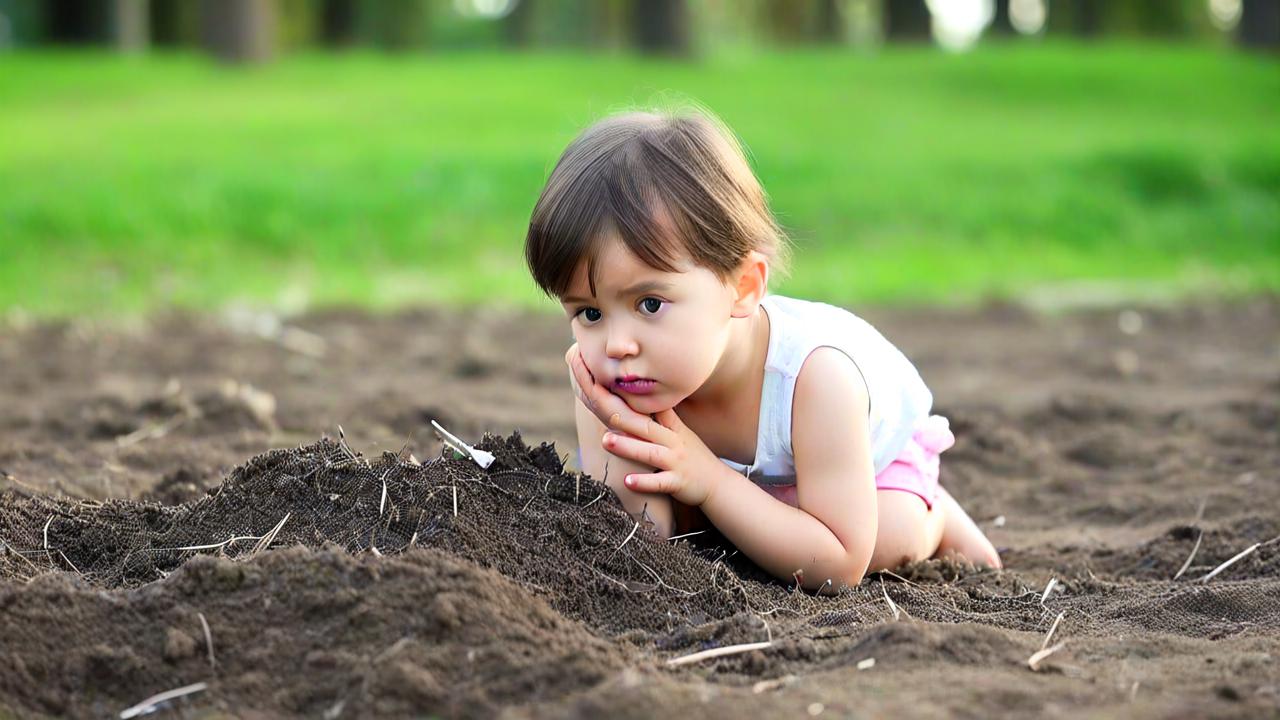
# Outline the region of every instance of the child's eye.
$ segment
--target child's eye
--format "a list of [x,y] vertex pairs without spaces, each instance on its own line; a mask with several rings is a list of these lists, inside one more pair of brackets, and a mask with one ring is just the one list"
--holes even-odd
[[592,307],[587,307],[578,311],[578,315],[583,318],[586,322],[591,323],[597,322],[602,316],[602,315],[599,309]]
[[651,315],[658,313],[661,309],[664,303],[662,300],[654,297],[646,297],[641,300],[640,305],[641,311]]

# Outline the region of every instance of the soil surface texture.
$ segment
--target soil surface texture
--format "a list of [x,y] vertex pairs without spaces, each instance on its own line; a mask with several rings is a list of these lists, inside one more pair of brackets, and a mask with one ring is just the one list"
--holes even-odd
[[[410,311],[387,315],[331,310],[288,319],[242,311],[220,316],[169,315],[128,323],[33,323],[12,315],[0,327],[0,717],[324,717],[810,717],[1280,717],[1280,298],[1043,314],[1004,304],[969,310],[859,310],[916,363],[958,439],[942,457],[942,482],[994,540],[1007,566],[1000,572],[937,559],[878,574],[832,597],[813,596],[764,575],[714,532],[667,542],[633,521],[601,483],[574,471],[572,401],[562,357],[570,335],[562,317],[483,309]],[[486,470],[438,444],[430,420],[497,456]],[[752,650],[672,665],[691,653],[749,643],[771,643]]]

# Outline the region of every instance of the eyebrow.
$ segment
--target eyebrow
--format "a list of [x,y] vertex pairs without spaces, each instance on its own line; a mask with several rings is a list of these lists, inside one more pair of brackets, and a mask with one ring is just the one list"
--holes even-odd
[[[668,282],[652,280],[638,282],[623,289],[617,294],[620,296],[626,296],[639,294],[653,291],[668,290],[673,286]],[[574,296],[566,296],[560,299],[562,303],[581,302],[588,302],[587,299]]]

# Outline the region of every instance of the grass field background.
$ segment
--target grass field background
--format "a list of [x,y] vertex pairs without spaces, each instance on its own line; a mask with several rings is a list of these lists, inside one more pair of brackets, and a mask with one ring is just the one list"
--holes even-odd
[[495,303],[552,308],[527,278],[520,253],[529,212],[557,155],[580,128],[610,110],[692,97],[719,113],[743,138],[775,210],[797,245],[793,272],[778,291],[840,303],[968,303],[987,298],[1156,298],[1277,291],[1280,278],[1280,62],[1211,46],[1027,44],[949,55],[926,47],[865,55],[839,51],[717,56],[694,64],[610,56],[462,54],[397,58],[370,54],[293,56],[252,70],[223,68],[194,55],[13,54],[0,57],[0,309],[42,315],[121,315],[173,306],[207,309],[246,303],[288,310],[341,303],[380,309],[422,302]]

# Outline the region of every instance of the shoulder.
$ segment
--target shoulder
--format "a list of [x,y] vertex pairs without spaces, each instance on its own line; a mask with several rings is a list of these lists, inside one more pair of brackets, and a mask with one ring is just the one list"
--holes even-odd
[[792,409],[793,427],[835,425],[847,425],[838,421],[847,418],[851,422],[859,418],[865,419],[869,412],[869,392],[861,371],[849,355],[837,348],[830,346],[820,346],[813,349],[804,361],[796,378]]
[[856,366],[848,356],[836,348],[821,346],[810,353],[797,380],[792,409],[791,445],[797,479],[799,506],[825,522],[832,528],[841,527],[846,533],[855,517],[859,523],[867,520],[867,508],[874,508],[874,469],[867,389]]
[[857,466],[863,458],[869,458],[871,445],[870,402],[866,385],[859,370],[848,355],[836,348],[823,346],[814,349],[807,358],[797,378],[792,404],[790,444],[798,476],[814,477],[814,473],[839,475],[847,468]]

